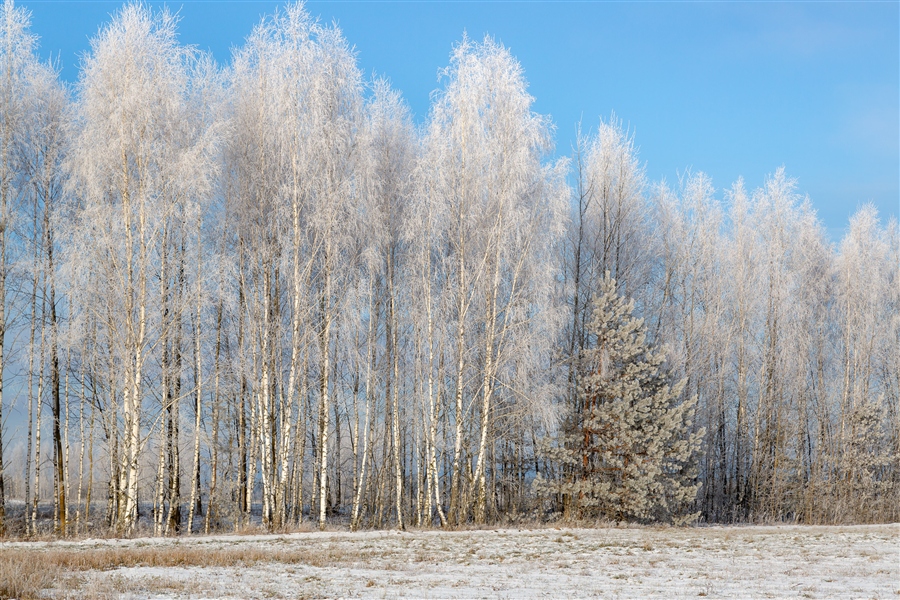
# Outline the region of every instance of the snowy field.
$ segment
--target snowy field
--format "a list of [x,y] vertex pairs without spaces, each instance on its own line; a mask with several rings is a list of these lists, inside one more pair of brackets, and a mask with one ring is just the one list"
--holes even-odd
[[900,598],[900,524],[868,526],[767,526],[689,528],[507,529],[449,532],[433,531],[393,532],[310,532],[287,535],[217,536],[171,539],[87,540],[76,542],[9,542],[0,544],[0,557],[22,557],[31,565],[44,562],[61,565],[42,597],[63,598],[316,598],[324,597],[497,598],[559,598],[582,597],[625,598]]

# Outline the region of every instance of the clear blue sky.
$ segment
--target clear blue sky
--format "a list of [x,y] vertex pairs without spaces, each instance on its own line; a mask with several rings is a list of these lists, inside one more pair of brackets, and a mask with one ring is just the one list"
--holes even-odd
[[[403,93],[420,122],[427,116],[430,92],[437,86],[437,70],[447,64],[450,51],[465,31],[476,40],[488,33],[507,46],[523,65],[537,111],[551,115],[557,127],[557,153],[569,153],[579,119],[587,129],[614,112],[632,128],[651,179],[677,183],[678,174],[689,170],[708,172],[717,188],[726,188],[741,175],[752,188],[781,165],[798,180],[800,193],[808,193],[833,239],[839,238],[851,214],[864,202],[874,202],[883,218],[900,214],[900,4],[896,2],[746,2],[309,2],[306,10],[326,22],[336,21],[357,50],[363,72],[384,75]],[[90,39],[121,2],[19,2],[32,12],[32,29],[40,38],[40,54],[60,58],[64,80],[76,81],[79,55],[88,49]],[[180,40],[210,52],[224,65],[261,17],[277,9],[279,2],[174,1],[166,4],[181,15]]]

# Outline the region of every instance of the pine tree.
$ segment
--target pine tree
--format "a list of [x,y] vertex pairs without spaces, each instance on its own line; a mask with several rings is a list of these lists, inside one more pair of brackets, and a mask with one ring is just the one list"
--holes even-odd
[[607,272],[599,287],[588,329],[589,343],[581,362],[583,369],[576,405],[570,413],[557,448],[549,453],[562,467],[560,480],[555,484],[539,478],[535,485],[538,493],[557,493],[569,517],[603,517],[613,520],[656,520],[685,522],[697,516],[684,514],[699,490],[693,461],[704,431],[691,431],[696,397],[681,401],[685,380],[672,384],[663,353],[648,345],[643,320],[632,315],[635,303],[616,294],[616,282]]

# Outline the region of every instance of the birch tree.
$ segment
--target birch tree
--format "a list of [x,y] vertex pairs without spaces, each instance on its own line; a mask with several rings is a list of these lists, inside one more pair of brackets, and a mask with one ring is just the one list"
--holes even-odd
[[[324,527],[328,473],[329,415],[332,404],[332,328],[339,311],[347,242],[354,234],[351,207],[361,109],[361,79],[351,52],[338,29],[317,25],[300,5],[293,5],[261,23],[235,57],[231,88],[234,95],[232,169],[237,175],[234,202],[242,221],[238,236],[241,249],[249,261],[240,282],[246,319],[260,351],[246,355],[256,361],[253,371],[261,377],[253,386],[256,402],[251,411],[261,469],[265,522],[283,521],[293,436],[291,426],[298,409],[298,394],[309,358],[317,359],[319,400],[316,456],[320,526]],[[281,314],[290,314],[287,333],[290,361],[286,385],[279,381],[280,349],[283,340]],[[282,311],[282,283],[289,285],[289,305]],[[248,475],[248,505],[254,477]]]
[[7,283],[14,257],[11,250],[14,246],[12,238],[17,201],[24,191],[27,184],[15,143],[22,137],[28,108],[30,79],[39,71],[35,54],[35,37],[29,32],[30,18],[26,10],[15,6],[13,0],[5,0],[2,9],[2,22],[0,26],[0,537],[6,530],[6,495],[4,483],[5,469],[3,449],[3,385],[6,364],[3,351],[9,326],[8,317]]
[[[33,289],[38,290],[38,281],[46,292],[50,344],[49,357],[52,442],[55,490],[54,501],[56,508],[55,520],[60,534],[65,536],[67,529],[67,471],[63,446],[64,425],[61,402],[60,328],[64,309],[57,284],[58,256],[59,246],[56,233],[65,184],[62,166],[66,144],[65,123],[68,99],[55,70],[49,66],[35,64],[31,68],[24,135],[17,142],[22,172],[29,182],[28,196],[33,200],[25,205],[33,207],[31,236],[35,258],[32,271]],[[36,316],[32,314],[32,327],[37,325]]]
[[897,266],[896,223],[892,222],[888,228],[880,228],[874,207],[865,206],[852,217],[847,233],[841,243],[837,260],[837,298],[842,382],[837,412],[835,458],[841,490],[835,490],[836,518],[848,518],[853,521],[864,521],[874,518],[889,518],[895,513],[898,493],[896,467],[898,455],[896,413],[888,399],[896,397],[897,331],[896,315],[889,312],[896,299]]
[[[373,97],[368,105],[365,135],[366,147],[364,156],[366,189],[368,235],[360,230],[361,235],[372,245],[364,251],[369,255],[369,278],[384,294],[384,369],[386,415],[385,432],[391,435],[385,446],[390,447],[390,469],[393,473],[393,505],[398,528],[404,528],[405,524],[402,502],[406,491],[401,460],[401,393],[400,364],[404,338],[402,326],[410,297],[403,289],[409,284],[407,274],[409,255],[404,233],[412,212],[409,205],[413,188],[412,173],[417,147],[410,115],[399,94],[391,89],[385,80],[376,80],[373,85]],[[367,398],[366,415],[373,409]],[[368,319],[376,321],[379,316],[370,314]],[[407,402],[407,410],[413,409],[412,402]],[[369,338],[370,345],[377,340]]]
[[[540,251],[553,246],[561,233],[563,198],[558,172],[540,162],[549,145],[550,128],[546,119],[532,112],[522,69],[506,49],[487,37],[481,44],[464,39],[454,50],[445,86],[432,111],[426,160],[433,171],[426,175],[431,192],[448,204],[440,212],[446,215],[448,250],[446,289],[452,299],[455,324],[455,442],[449,508],[456,522],[465,520],[470,506],[462,506],[463,449],[465,422],[471,409],[476,429],[477,449],[472,449],[472,505],[476,522],[485,522],[488,500],[486,479],[489,448],[493,442],[498,387],[510,382],[517,372],[533,372],[527,363],[515,364],[513,346],[533,335],[544,336],[537,323],[554,321],[550,299],[549,258]],[[524,396],[539,406],[544,399],[523,390]],[[542,360],[538,355],[518,355],[528,359]],[[541,388],[532,380],[532,392]],[[476,404],[473,391],[481,398]]]
[[[160,333],[158,326],[178,328],[178,319],[165,320],[158,310],[156,282],[160,281],[159,260],[172,240],[166,236],[180,226],[185,207],[195,200],[189,181],[194,181],[202,154],[178,130],[190,117],[184,108],[189,78],[188,67],[193,55],[177,43],[175,18],[165,10],[156,13],[140,5],[127,5],[92,41],[90,54],[86,56],[78,88],[77,112],[70,165],[78,200],[72,209],[73,228],[68,257],[72,283],[90,280],[90,272],[96,285],[77,288],[80,310],[92,311],[105,328],[110,350],[110,393],[116,404],[114,413],[121,416],[122,442],[118,452],[115,526],[119,532],[128,533],[136,527],[139,460],[146,441],[144,434],[144,406],[150,380],[150,357]],[[117,427],[117,419],[112,419],[109,427]],[[180,380],[180,372],[170,375]]]

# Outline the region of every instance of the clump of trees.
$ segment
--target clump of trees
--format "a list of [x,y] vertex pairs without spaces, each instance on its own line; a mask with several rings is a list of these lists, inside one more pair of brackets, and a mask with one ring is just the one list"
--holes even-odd
[[62,86],[53,67],[38,62],[26,12],[5,0],[0,28],[0,377],[0,424],[0,531],[30,534],[50,526],[38,509],[53,504],[53,528],[63,535],[105,526],[125,536],[141,529],[159,535],[237,528],[259,521],[267,529],[344,519],[353,527],[449,526],[553,517],[658,520],[852,522],[900,518],[900,358],[900,245],[896,221],[884,226],[870,207],[859,210],[839,247],[829,243],[810,206],[781,169],[761,189],[749,193],[739,181],[720,199],[706,175],[688,174],[676,189],[647,181],[631,136],[614,117],[580,139],[572,160],[551,161],[552,123],[534,112],[522,68],[501,44],[464,38],[453,50],[426,124],[418,129],[399,93],[382,80],[365,81],[340,30],[319,23],[297,4],[262,20],[225,68],[177,41],[176,21],[169,13],[128,4],[95,36],[74,90]]

